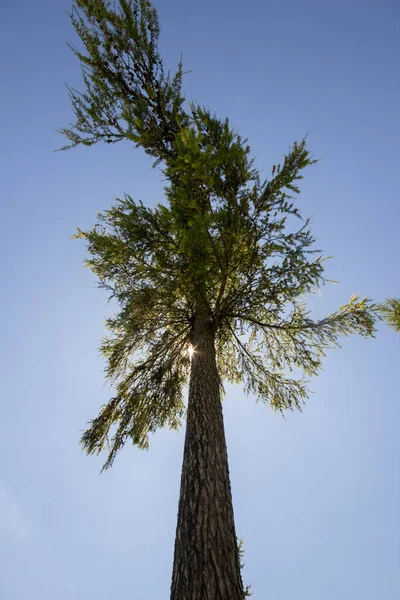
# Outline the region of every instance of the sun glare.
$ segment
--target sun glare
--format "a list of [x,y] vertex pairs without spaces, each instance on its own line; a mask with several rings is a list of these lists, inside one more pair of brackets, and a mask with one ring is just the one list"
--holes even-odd
[[192,344],[189,344],[188,349],[188,354],[190,358],[190,360],[192,359],[194,352],[195,354],[195,349]]

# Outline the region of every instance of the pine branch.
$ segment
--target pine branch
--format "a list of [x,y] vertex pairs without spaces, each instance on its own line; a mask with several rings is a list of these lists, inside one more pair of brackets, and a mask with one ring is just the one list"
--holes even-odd
[[84,46],[86,53],[78,51],[74,46],[70,47],[81,63],[86,91],[82,92],[69,88],[70,99],[77,120],[72,127],[58,130],[71,142],[61,150],[72,148],[78,144],[92,145],[100,141],[112,143],[125,138],[141,146],[153,157],[160,160],[174,155],[174,138],[180,127],[179,122],[186,123],[188,119],[182,107],[184,100],[181,91],[183,70],[181,61],[174,76],[166,75],[158,49],[159,27],[157,13],[148,0],[119,1],[118,10],[102,0],[75,0],[70,17],[73,25]]
[[385,303],[377,304],[376,308],[381,319],[385,321],[391,328],[400,333],[400,298],[396,298],[388,298]]

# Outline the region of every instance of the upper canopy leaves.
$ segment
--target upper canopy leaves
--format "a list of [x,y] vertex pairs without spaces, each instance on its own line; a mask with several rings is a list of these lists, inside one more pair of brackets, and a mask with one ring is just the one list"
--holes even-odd
[[182,108],[184,98],[181,93],[183,71],[181,61],[173,77],[169,72],[165,74],[162,60],[158,51],[159,26],[157,12],[149,0],[119,0],[117,9],[114,2],[103,0],[74,0],[70,19],[87,53],[70,46],[81,63],[83,80],[86,88],[83,93],[69,87],[69,92],[76,119],[74,127],[60,130],[70,142],[63,150],[80,144],[91,145],[101,140],[111,143],[127,139],[144,148],[146,152],[158,160],[173,155],[173,138],[187,118]]

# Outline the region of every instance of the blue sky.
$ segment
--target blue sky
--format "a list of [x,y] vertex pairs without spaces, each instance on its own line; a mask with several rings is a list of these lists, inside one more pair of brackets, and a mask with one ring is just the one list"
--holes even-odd
[[[0,437],[0,597],[9,600],[76,600],[118,597],[151,600],[168,599],[184,435],[163,431],[154,436],[148,453],[126,447],[111,470],[99,477],[102,458],[86,458],[78,445],[80,431],[112,393],[103,380],[103,364],[96,349],[102,336],[104,317],[111,310],[91,274],[83,268],[84,245],[68,240],[75,227],[94,224],[96,212],[106,208],[126,191],[150,205],[162,200],[162,180],[142,153],[125,144],[78,149],[65,153],[53,153],[64,141],[54,130],[73,120],[64,82],[79,86],[80,68],[64,42],[73,37],[65,0],[17,1],[2,7],[1,191],[2,325],[1,363],[2,433]],[[186,79],[187,95],[225,115],[249,141],[265,176],[293,141],[309,132],[309,147],[321,161],[307,172],[299,201],[305,215],[312,215],[319,246],[335,259],[328,263],[327,276],[342,281],[311,300],[316,317],[332,311],[356,292],[379,299],[400,293],[398,234],[400,219],[399,199],[400,5],[394,0],[317,2],[309,0],[268,1],[206,0],[196,3],[174,0],[157,3],[162,26],[161,49],[172,68],[183,50],[185,68],[194,70]],[[252,584],[255,600],[397,600],[400,596],[400,507],[398,369],[400,353],[400,336],[381,326],[375,340],[344,339],[343,349],[330,352],[303,414],[289,414],[286,421],[236,388],[229,388],[224,406],[237,530],[246,546],[244,581]]]

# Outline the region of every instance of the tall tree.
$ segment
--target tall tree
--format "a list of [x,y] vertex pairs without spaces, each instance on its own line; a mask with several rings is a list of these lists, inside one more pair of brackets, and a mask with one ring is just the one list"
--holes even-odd
[[[180,61],[174,75],[165,72],[158,48],[159,26],[156,10],[148,0],[75,0],[70,16],[83,48],[72,48],[82,66],[84,92],[69,89],[76,125],[60,131],[69,139],[69,147],[128,139],[151,156],[166,176],[165,203],[149,208],[127,195],[102,214],[94,228],[76,234],[87,241],[90,257],[87,261],[100,283],[120,305],[120,312],[106,322],[110,333],[101,346],[107,362],[107,375],[115,383],[115,395],[91,423],[81,440],[89,455],[109,448],[104,468],[109,468],[127,439],[143,449],[149,445],[149,434],[164,426],[178,428],[186,417],[186,432],[170,600],[237,600],[245,598],[234,521],[221,400],[224,381],[244,384],[245,389],[279,412],[301,408],[307,396],[307,377],[318,374],[327,349],[338,345],[338,337],[355,333],[372,337],[376,313],[368,300],[354,296],[336,312],[319,321],[312,320],[303,299],[324,284],[324,260],[314,244],[309,221],[302,218],[296,200],[304,169],[314,163],[304,140],[293,144],[282,163],[272,167],[271,177],[263,181],[255,166],[246,141],[224,120],[195,103],[186,103],[182,90],[183,67]],[[187,407],[182,393],[188,384]]]

